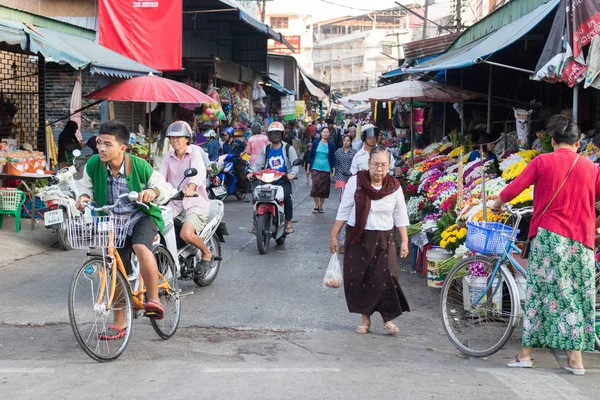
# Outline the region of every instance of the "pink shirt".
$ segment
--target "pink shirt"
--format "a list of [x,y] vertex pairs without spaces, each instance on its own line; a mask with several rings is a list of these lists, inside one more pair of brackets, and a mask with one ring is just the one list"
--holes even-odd
[[561,190],[544,214],[540,216],[564,179],[572,165],[577,153],[567,149],[560,149],[552,153],[541,155],[533,159],[520,175],[500,193],[500,197],[503,202],[508,202],[517,196],[530,185],[534,184],[534,212],[530,226],[529,237],[536,236],[539,227],[548,230],[581,243],[590,248],[594,248],[595,232],[595,201],[600,195],[600,170],[594,163],[587,159],[580,157]]
[[253,165],[257,158],[262,148],[269,144],[269,141],[266,135],[262,134],[258,134],[251,136],[248,140],[245,152],[250,155],[249,165]]
[[174,151],[169,152],[163,160],[160,171],[168,183],[175,188],[179,185],[184,176],[184,171],[189,168],[195,168],[199,172],[196,176],[188,178],[181,184],[180,188],[185,189],[189,183],[193,183],[197,185],[196,192],[199,197],[186,197],[181,201],[173,201],[170,203],[175,217],[185,210],[185,214],[192,213],[205,216],[209,215],[209,200],[206,191],[206,167],[202,158],[201,152],[197,146],[188,145],[185,153],[182,159],[178,159]]

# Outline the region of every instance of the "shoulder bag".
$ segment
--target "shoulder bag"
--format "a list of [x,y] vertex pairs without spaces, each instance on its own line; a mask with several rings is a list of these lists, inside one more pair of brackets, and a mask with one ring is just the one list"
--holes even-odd
[[[565,177],[552,197],[540,215],[540,219],[544,215],[563,187],[574,168],[576,163],[579,159],[579,155],[577,155],[573,163]],[[521,258],[526,259],[529,257],[530,249],[531,242],[535,239],[535,235],[534,237],[528,239],[522,247],[522,251]]]

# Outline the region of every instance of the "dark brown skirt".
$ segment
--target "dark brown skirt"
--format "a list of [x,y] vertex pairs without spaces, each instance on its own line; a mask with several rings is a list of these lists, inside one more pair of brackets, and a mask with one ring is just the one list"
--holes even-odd
[[373,231],[365,230],[360,243],[354,244],[350,243],[353,227],[348,226],[346,232],[343,266],[345,296],[349,312],[370,315],[379,312],[385,322],[393,320],[404,312],[411,311],[398,281],[398,271],[396,249],[393,230],[387,231]]
[[311,170],[312,187],[311,191],[310,196],[314,198],[329,198],[331,185],[331,176],[330,172],[317,170]]

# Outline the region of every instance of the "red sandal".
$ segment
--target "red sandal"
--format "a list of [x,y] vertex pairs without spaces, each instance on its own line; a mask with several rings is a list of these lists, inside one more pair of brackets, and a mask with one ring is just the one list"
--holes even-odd
[[148,317],[155,320],[159,320],[163,319],[164,315],[164,309],[163,305],[159,302],[151,301],[147,301],[144,306],[144,316]]
[[113,325],[110,325],[103,331],[98,335],[99,340],[118,340],[123,338],[126,334],[126,326],[125,328],[121,328],[115,324],[111,324]]

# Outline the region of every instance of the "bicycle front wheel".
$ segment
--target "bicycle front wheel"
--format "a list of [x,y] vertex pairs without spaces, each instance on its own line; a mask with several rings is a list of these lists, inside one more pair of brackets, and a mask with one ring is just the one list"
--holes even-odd
[[[116,282],[112,304],[110,305],[112,271],[110,266],[105,264],[102,257],[91,257],[75,273],[70,290],[69,303],[69,313],[70,323],[77,341],[88,356],[99,362],[113,361],[121,355],[125,349],[130,337],[132,326],[133,308],[130,288],[126,278],[118,271],[116,271]],[[125,325],[125,329],[120,333],[114,328]]]
[[[503,269],[499,270],[498,274],[492,276],[495,265],[494,260],[484,256],[476,256],[467,258],[460,262],[448,273],[443,286],[441,296],[441,308],[442,322],[447,335],[454,346],[466,355],[477,357],[485,357],[497,352],[509,340],[517,320],[519,311],[518,293],[513,281],[508,279]],[[485,271],[485,276],[472,278],[471,270],[478,266],[479,275],[483,275],[481,271]],[[492,281],[490,289],[486,291],[487,284]]]
[[170,253],[166,247],[162,245],[158,245],[154,247],[153,252],[157,262],[158,268],[162,276],[159,280],[159,298],[165,309],[164,315],[163,319],[159,320],[151,319],[151,324],[158,335],[163,339],[168,339],[174,335],[178,327],[180,319],[181,303],[180,292],[175,263]]

